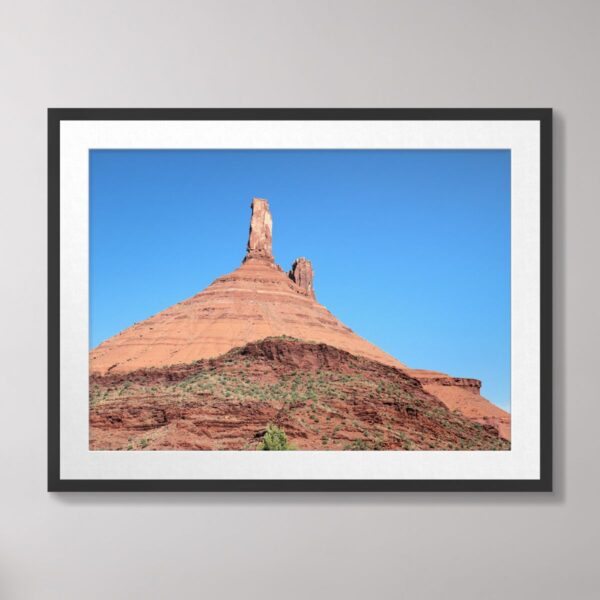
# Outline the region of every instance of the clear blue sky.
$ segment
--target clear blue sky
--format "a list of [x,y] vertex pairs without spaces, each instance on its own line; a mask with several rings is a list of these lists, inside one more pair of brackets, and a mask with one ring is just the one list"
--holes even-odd
[[510,408],[510,152],[502,150],[329,151],[95,150],[90,153],[90,234],[91,348],[132,324],[199,292],[216,278],[238,267],[245,253],[252,196],[268,198],[274,221],[274,254],[277,261],[286,271],[295,257],[305,256],[314,262],[316,298],[352,329],[408,365],[483,380],[482,394],[503,408]]

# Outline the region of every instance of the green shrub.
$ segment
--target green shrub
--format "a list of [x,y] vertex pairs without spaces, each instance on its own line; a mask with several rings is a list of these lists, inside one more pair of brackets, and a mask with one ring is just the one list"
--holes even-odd
[[364,451],[369,449],[367,444],[366,443],[366,442],[361,439],[354,439],[353,442],[344,446],[344,450]]
[[292,446],[288,442],[287,437],[284,431],[275,425],[269,424],[263,437],[263,440],[259,446],[259,450],[274,451],[280,451],[293,450]]

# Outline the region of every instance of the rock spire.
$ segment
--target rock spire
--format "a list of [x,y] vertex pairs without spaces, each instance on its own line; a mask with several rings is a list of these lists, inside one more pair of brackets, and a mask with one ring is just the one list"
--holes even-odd
[[253,198],[251,206],[252,212],[246,256],[244,261],[251,259],[261,259],[271,263],[274,262],[272,251],[272,218],[268,201],[260,198]]
[[296,283],[300,287],[308,292],[310,296],[314,299],[315,297],[313,281],[313,270],[311,261],[303,257],[301,257],[295,260],[289,273],[290,279]]

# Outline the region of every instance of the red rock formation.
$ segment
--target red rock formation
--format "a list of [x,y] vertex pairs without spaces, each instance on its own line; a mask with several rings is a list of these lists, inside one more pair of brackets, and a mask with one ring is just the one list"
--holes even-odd
[[410,369],[406,371],[413,377],[419,380],[425,390],[443,402],[450,410],[457,411],[468,418],[485,425],[489,424],[497,428],[501,436],[507,440],[511,440],[511,415],[480,395],[481,381],[475,379],[457,378],[433,371]]
[[244,260],[255,259],[253,258],[263,259],[269,262],[274,262],[272,251],[272,219],[269,207],[268,201],[264,199],[254,198],[251,205],[252,212],[248,243],[246,256]]
[[303,257],[302,257],[295,260],[289,273],[290,279],[296,283],[300,287],[308,292],[310,296],[314,299],[315,297],[313,279],[313,275],[312,262]]
[[449,410],[403,370],[353,355],[325,344],[313,344],[288,338],[269,338],[231,351],[221,357],[173,367],[92,376],[90,383],[90,448],[96,450],[257,450],[267,426],[272,423],[281,428],[295,449],[315,450],[509,450],[510,444],[499,437],[497,429],[489,423],[481,425]]
[[476,381],[453,378],[445,374],[410,369],[393,357],[359,336],[333,316],[326,308],[315,300],[312,265],[304,257],[296,260],[288,276],[275,262],[272,253],[272,220],[268,201],[254,197],[246,257],[241,266],[231,273],[217,279],[203,291],[127,329],[102,343],[90,353],[90,370],[91,374],[123,373],[146,368],[166,367],[219,356],[234,348],[272,336],[288,336],[304,340],[321,342],[348,352],[386,365],[403,369],[422,382],[424,389],[449,407],[482,424],[497,426],[504,438],[510,438],[510,415],[480,396]]
[[90,370],[94,373],[118,371],[124,372],[147,367],[160,367],[218,356],[233,348],[267,337],[287,335],[299,339],[319,341],[386,364],[403,367],[402,363],[359,336],[333,316],[326,308],[314,300],[309,293],[295,283],[277,266],[258,259],[249,259],[233,272],[217,279],[202,292],[144,321],[134,325],[99,345],[90,355]]
[[202,292],[153,316],[132,326],[101,344],[90,353],[90,372],[95,373],[118,371],[124,372],[147,367],[160,367],[218,356],[235,347],[268,337],[286,335],[300,339],[320,341],[356,354],[394,366],[404,367],[399,361],[357,335],[314,299],[312,287],[312,267],[307,259],[299,259],[292,270],[299,282],[292,279],[274,262],[272,254],[272,221],[267,200],[255,198],[252,203],[252,214],[247,254],[241,266],[230,274],[218,278]]

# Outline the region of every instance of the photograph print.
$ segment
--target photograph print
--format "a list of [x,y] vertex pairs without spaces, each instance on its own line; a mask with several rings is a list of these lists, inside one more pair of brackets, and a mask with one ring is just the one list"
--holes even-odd
[[489,450],[510,450],[510,311],[510,159],[508,151],[400,151],[309,150],[175,151],[97,150],[90,157],[91,254],[90,449],[120,451],[209,450]]

